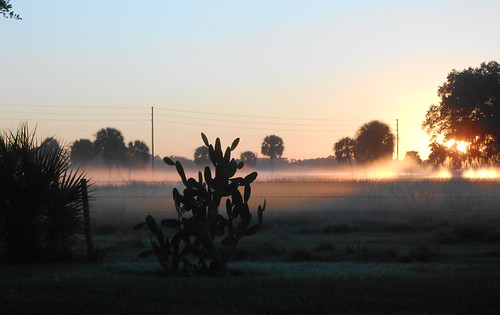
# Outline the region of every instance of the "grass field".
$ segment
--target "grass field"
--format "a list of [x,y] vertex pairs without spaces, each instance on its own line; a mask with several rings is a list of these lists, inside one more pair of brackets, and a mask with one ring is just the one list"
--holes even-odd
[[54,265],[42,267],[38,271],[33,267],[3,267],[0,300],[3,314],[166,314],[316,314],[339,313],[364,314],[406,313],[463,314],[495,314],[498,309],[499,284],[500,277],[497,266],[489,265],[395,264],[367,264],[345,263],[330,264],[314,263],[295,263],[283,264],[267,263],[237,264],[233,267],[239,271],[254,270],[251,274],[236,275],[229,278],[163,278],[159,269],[147,263],[121,265],[108,263],[96,265]]
[[266,199],[268,204],[263,229],[256,235],[242,240],[230,266],[232,276],[228,278],[167,278],[154,258],[140,259],[135,255],[148,248],[148,236],[146,231],[135,232],[130,228],[150,213],[159,219],[174,217],[171,192],[176,183],[162,184],[133,183],[119,186],[94,186],[92,220],[94,239],[104,258],[99,264],[83,264],[83,256],[65,264],[6,266],[1,267],[0,304],[4,314],[40,313],[43,309],[55,314],[81,314],[98,313],[121,314],[170,313],[178,314],[195,313],[223,314],[228,313],[258,314],[265,313],[362,313],[383,314],[387,313],[492,314],[500,307],[500,212],[497,206],[500,196],[500,183],[493,181],[312,181],[256,182],[251,193],[255,205]]

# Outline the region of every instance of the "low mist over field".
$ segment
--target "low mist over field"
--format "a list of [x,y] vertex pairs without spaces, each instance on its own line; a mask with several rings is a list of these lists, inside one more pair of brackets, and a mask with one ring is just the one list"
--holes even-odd
[[[283,167],[275,170],[254,168],[245,166],[237,175],[242,176],[254,171],[259,173],[257,181],[315,181],[315,182],[340,180],[344,181],[355,180],[418,180],[458,178],[471,179],[500,179],[500,167],[485,167],[469,168],[455,172],[443,167],[434,167],[427,165],[420,165],[407,160],[371,164],[367,166],[354,165],[351,167],[343,165],[326,168],[322,167],[296,166]],[[175,168],[168,168],[161,166],[153,171],[150,167],[145,169],[90,167],[83,169],[92,182],[98,185],[104,184],[115,185],[121,185],[133,182],[179,182],[180,180]],[[198,172],[204,168],[185,168],[187,177],[198,178]]]
[[[448,171],[398,162],[362,167],[338,167],[330,169],[292,168],[258,171],[259,175],[252,187],[251,209],[255,210],[266,199],[268,209],[265,224],[272,225],[297,220],[296,224],[300,225],[305,222],[322,225],[335,224],[388,224],[404,224],[410,226],[417,224],[456,224],[473,223],[480,226],[493,224],[499,221],[500,217],[497,205],[500,201],[500,180],[497,169],[486,168],[466,171],[454,174]],[[156,214],[164,218],[175,217],[176,213],[172,197],[172,188],[184,189],[175,169],[166,169],[156,170],[153,176],[151,169],[142,170],[110,169],[86,169],[87,173],[94,183],[93,200],[93,219],[98,226],[114,225],[124,227],[129,227],[143,219],[148,214]],[[245,167],[237,174],[244,176],[254,170]],[[197,178],[197,172],[193,169],[187,169],[187,175]]]

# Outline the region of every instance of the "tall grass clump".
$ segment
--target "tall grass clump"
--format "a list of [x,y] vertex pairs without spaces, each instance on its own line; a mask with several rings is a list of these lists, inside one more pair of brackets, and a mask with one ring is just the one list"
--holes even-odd
[[0,260],[9,263],[50,261],[66,258],[71,255],[71,250],[77,235],[81,232],[82,222],[82,206],[80,181],[83,177],[83,173],[70,170],[69,158],[62,149],[55,149],[38,145],[35,139],[35,132],[30,132],[27,124],[21,124],[16,131],[4,132],[0,137]]
[[[203,173],[199,172],[198,179],[192,178],[187,179],[183,168],[179,161],[175,162],[168,158],[163,158],[166,164],[175,166],[185,187],[181,193],[175,187],[172,192],[177,214],[177,219],[166,219],[160,222],[164,226],[177,232],[170,238],[163,233],[152,216],[148,215],[144,221],[133,228],[139,230],[146,225],[150,232],[152,249],[138,255],[141,257],[146,257],[154,254],[164,269],[170,274],[180,273],[191,274],[216,275],[225,276],[229,274],[228,263],[236,249],[239,241],[242,237],[255,234],[260,228],[265,207],[258,206],[258,223],[251,225],[252,217],[248,203],[251,192],[251,183],[258,177],[256,172],[251,173],[244,177],[234,177],[238,169],[242,168],[244,163],[231,158],[231,153],[239,143],[239,138],[235,139],[230,147],[223,153],[219,137],[216,139],[215,146],[209,143],[206,137],[202,132],[203,141],[208,150],[210,159],[215,171],[214,177],[210,167],[206,166]],[[226,217],[219,209],[222,201],[225,205]]]

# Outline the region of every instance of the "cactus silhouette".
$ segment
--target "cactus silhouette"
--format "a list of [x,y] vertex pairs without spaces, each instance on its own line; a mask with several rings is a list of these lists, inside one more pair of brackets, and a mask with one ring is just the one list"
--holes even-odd
[[[215,146],[209,143],[207,137],[202,133],[202,139],[209,152],[210,160],[215,170],[214,177],[210,166],[205,167],[204,172],[198,172],[198,179],[191,178],[187,179],[183,168],[179,161],[175,162],[165,156],[164,163],[175,167],[185,187],[181,194],[178,189],[173,188],[173,197],[177,213],[177,219],[168,219],[161,221],[162,225],[170,229],[174,229],[177,233],[170,239],[162,231],[152,216],[147,216],[144,222],[133,227],[138,230],[146,226],[150,231],[152,249],[139,254],[139,257],[147,257],[154,254],[167,273],[173,274],[181,272],[188,275],[193,274],[216,275],[225,276],[229,274],[228,263],[241,238],[255,234],[261,227],[266,202],[257,209],[257,223],[251,225],[252,217],[248,204],[251,193],[251,184],[257,177],[257,172],[253,172],[244,177],[234,177],[238,169],[243,167],[244,163],[231,158],[231,153],[238,146],[239,138],[235,139],[230,147],[223,152],[219,137],[215,142]],[[225,198],[226,217],[218,209]],[[244,192],[242,196],[240,186]]]

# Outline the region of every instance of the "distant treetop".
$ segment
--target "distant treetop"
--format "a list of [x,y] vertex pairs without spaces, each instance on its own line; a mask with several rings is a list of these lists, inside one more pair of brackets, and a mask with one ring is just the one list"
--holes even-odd
[[264,140],[261,147],[261,153],[266,156],[268,156],[271,160],[272,162],[275,158],[283,156],[282,155],[284,150],[284,143],[281,137],[274,135],[268,135]]
[[395,137],[392,133],[389,126],[386,124],[377,120],[373,120],[364,124],[358,129],[355,140],[354,153],[355,158],[358,163],[363,163],[372,162],[381,159],[391,159],[394,151]]

